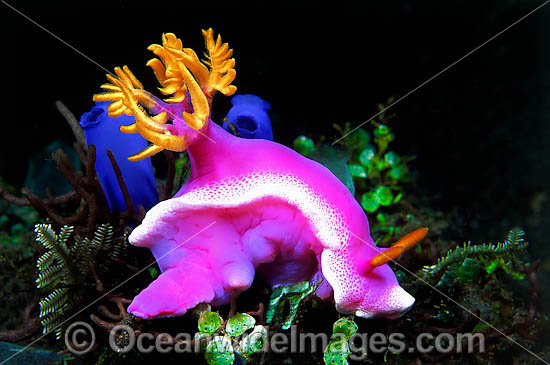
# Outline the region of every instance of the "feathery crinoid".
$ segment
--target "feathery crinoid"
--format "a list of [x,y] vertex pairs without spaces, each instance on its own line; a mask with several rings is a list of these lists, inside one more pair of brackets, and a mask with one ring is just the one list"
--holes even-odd
[[60,279],[64,281],[68,284],[72,282],[74,276],[72,263],[70,261],[70,252],[67,246],[67,242],[73,231],[73,227],[69,226],[64,226],[61,230],[59,234],[55,233],[49,224],[37,224],[35,227],[36,237],[36,241],[48,250],[37,260],[37,267],[39,271],[39,275],[36,281],[38,288],[43,288]]
[[36,237],[36,241],[48,250],[37,260],[38,276],[36,280],[37,288],[50,288],[52,291],[39,302],[40,308],[40,318],[44,335],[54,330],[58,339],[62,337],[64,327],[62,324],[65,317],[64,315],[71,310],[75,303],[74,299],[69,294],[71,285],[76,281],[75,268],[71,259],[71,252],[67,245],[68,240],[73,233],[73,227],[65,226],[60,230],[59,234],[55,233],[50,224],[37,224],[35,227]]
[[46,252],[39,257],[37,261],[38,276],[36,280],[37,288],[47,290],[48,294],[39,302],[40,310],[40,318],[44,334],[55,332],[57,340],[61,338],[66,327],[65,319],[73,313],[76,305],[82,301],[83,297],[82,288],[89,282],[94,282],[98,272],[105,272],[114,259],[122,257],[125,252],[127,233],[115,238],[112,226],[108,224],[101,224],[95,231],[92,239],[76,237],[71,239],[74,228],[70,226],[63,226],[57,235],[50,224],[36,224],[35,229],[37,242],[45,248]]
[[182,41],[170,32],[162,35],[162,45],[154,44],[148,47],[157,57],[146,62],[152,69],[161,86],[158,90],[167,97],[162,101],[143,89],[141,84],[127,66],[115,69],[116,76],[106,75],[110,83],[101,86],[107,93],[93,95],[95,101],[111,101],[108,110],[111,117],[119,116],[123,113],[134,116],[137,122],[127,127],[120,127],[123,133],[139,133],[152,144],[138,154],[129,157],[130,160],[137,161],[155,154],[163,150],[182,151],[198,137],[197,131],[205,128],[210,117],[211,102],[216,90],[227,96],[235,93],[236,87],[231,84],[236,77],[235,59],[231,57],[233,52],[227,43],[223,43],[219,34],[215,41],[212,28],[203,31],[206,47],[205,60],[201,61],[192,49],[183,47]]
[[440,274],[449,268],[452,264],[460,264],[467,258],[477,258],[484,259],[501,258],[505,260],[509,260],[515,267],[519,267],[518,256],[524,252],[528,245],[523,237],[525,233],[522,229],[516,227],[511,229],[507,234],[505,241],[495,244],[489,243],[485,243],[477,245],[472,245],[471,242],[466,242],[461,246],[451,249],[443,256],[438,259],[436,265],[425,266],[416,274],[424,281],[430,283],[435,283]]

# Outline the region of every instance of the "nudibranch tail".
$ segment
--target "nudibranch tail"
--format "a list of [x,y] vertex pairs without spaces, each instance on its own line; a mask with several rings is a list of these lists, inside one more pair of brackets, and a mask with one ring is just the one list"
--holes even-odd
[[370,266],[373,268],[381,266],[398,257],[407,250],[415,245],[419,242],[426,236],[428,232],[428,228],[424,227],[407,234],[397,241],[393,246],[381,253],[376,256],[370,260]]
[[[137,154],[129,157],[129,160],[137,161],[155,154],[165,149],[181,152],[199,137],[200,130],[204,130],[209,121],[211,102],[216,90],[228,96],[234,94],[236,87],[231,85],[236,75],[234,58],[230,58],[233,52],[227,43],[223,43],[220,36],[214,41],[213,29],[203,30],[206,47],[206,60],[200,61],[195,52],[188,48],[183,48],[181,40],[171,33],[162,34],[162,45],[153,44],[147,48],[158,57],[148,61],[147,66],[151,67],[161,86],[159,90],[162,94],[169,97],[163,101],[143,89],[143,85],[137,79],[127,66],[115,68],[116,77],[107,74],[108,83],[100,87],[108,92],[94,95],[94,101],[112,101],[108,108],[109,116],[114,117],[124,114],[134,116],[137,123],[121,128],[122,133],[138,133],[153,144]],[[187,96],[191,101],[186,101]]]

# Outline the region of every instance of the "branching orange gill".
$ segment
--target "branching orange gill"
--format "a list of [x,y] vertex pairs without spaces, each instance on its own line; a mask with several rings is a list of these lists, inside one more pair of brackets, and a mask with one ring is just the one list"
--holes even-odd
[[159,58],[154,58],[146,63],[152,68],[157,79],[162,87],[157,89],[168,98],[163,101],[144,89],[142,85],[127,66],[114,68],[117,77],[107,74],[107,78],[110,82],[100,86],[108,92],[94,95],[93,101],[112,101],[108,108],[109,116],[114,117],[124,114],[134,116],[137,122],[120,130],[125,133],[138,133],[152,143],[149,147],[128,159],[135,161],[151,156],[165,149],[173,151],[182,151],[200,135],[207,125],[210,117],[210,108],[213,97],[217,91],[227,96],[234,94],[237,88],[231,84],[236,75],[233,53],[227,43],[223,43],[220,34],[215,41],[212,28],[203,31],[206,47],[205,60],[201,61],[191,48],[183,48],[181,40],[171,33],[162,34],[162,45],[153,44],[147,48]]

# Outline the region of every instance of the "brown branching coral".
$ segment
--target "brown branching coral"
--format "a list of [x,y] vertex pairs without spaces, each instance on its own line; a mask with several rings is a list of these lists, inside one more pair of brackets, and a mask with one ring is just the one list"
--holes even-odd
[[[13,204],[21,206],[31,206],[39,213],[42,218],[50,220],[59,226],[68,225],[78,225],[87,219],[85,232],[78,232],[89,234],[93,232],[97,223],[110,222],[111,214],[100,184],[94,167],[95,163],[95,146],[91,145],[85,153],[77,143],[76,145],[78,153],[84,168],[85,174],[76,170],[65,153],[61,150],[54,151],[53,158],[58,169],[74,190],[59,197],[48,197],[44,199],[33,193],[27,188],[22,189],[23,197],[17,197],[7,192],[4,188],[0,186],[0,193],[4,199]],[[80,202],[73,213],[67,213],[68,207],[76,202]]]
[[131,300],[118,296],[107,296],[107,301],[116,304],[119,313],[114,313],[105,305],[100,305],[97,309],[99,314],[107,318],[112,321],[109,321],[102,319],[96,314],[91,314],[90,319],[97,325],[105,330],[109,331],[118,325],[123,324],[127,325],[134,322],[135,317],[127,312],[125,305],[130,304]]
[[[50,197],[46,199],[42,199],[42,202],[48,207],[65,204],[76,201],[78,201],[78,194],[74,191],[72,191],[54,198]],[[10,194],[0,183],[0,196],[9,203],[19,206],[30,206],[33,204],[27,199],[29,198],[14,196],[16,195]]]
[[79,144],[85,149],[87,148],[86,140],[85,135],[82,129],[79,124],[77,119],[71,111],[60,101],[56,101],[55,105],[59,112],[65,119],[71,128],[76,139]]
[[123,195],[124,200],[127,208],[126,212],[120,214],[120,219],[133,219],[134,221],[141,222],[144,217],[146,212],[143,206],[139,205],[138,209],[135,208],[126,185],[123,178],[122,173],[116,162],[114,155],[111,150],[107,150],[107,154],[109,158],[115,172],[120,189]]
[[[135,257],[129,263],[123,256],[127,243],[127,235],[126,222],[140,223],[146,213],[142,206],[134,207],[122,173],[111,151],[107,152],[127,207],[126,212],[116,213],[111,212],[95,169],[96,150],[94,145],[87,146],[83,133],[74,116],[62,103],[58,102],[57,106],[70,125],[77,140],[74,146],[81,163],[82,169],[78,170],[61,149],[53,153],[53,158],[59,171],[74,190],[55,198],[49,190],[45,199],[34,194],[26,187],[22,189],[22,196],[16,196],[0,185],[0,196],[10,204],[33,207],[48,224],[38,225],[51,240],[41,239],[39,243],[48,241],[37,264],[39,269],[38,288],[47,289],[49,294],[40,301],[40,317],[26,312],[23,326],[16,330],[0,333],[0,338],[16,340],[32,335],[42,328],[45,334],[55,330],[58,338],[63,331],[63,321],[71,313],[71,309],[74,305],[99,294],[101,301],[97,312],[112,319],[127,320],[131,317],[126,312],[122,305],[131,302],[127,299],[106,294],[107,290],[115,284],[113,278],[120,274],[129,276],[138,272],[137,266],[141,266],[140,259]],[[173,153],[165,153],[168,160],[169,180],[160,192],[164,199],[170,197],[172,193],[175,167]],[[105,303],[117,303],[121,315],[116,315],[109,311]],[[58,240],[64,230],[72,232],[74,226],[74,235],[62,242]],[[57,248],[61,249],[67,255],[58,255]],[[60,228],[59,236],[54,232]],[[95,313],[93,318],[99,319]],[[37,307],[33,302],[33,309]]]
[[[140,223],[146,213],[143,207],[134,207],[120,169],[111,151],[107,152],[128,210],[121,213],[111,213],[102,188],[99,182],[95,168],[96,151],[94,145],[86,146],[82,131],[73,114],[61,102],[57,102],[58,108],[70,125],[77,140],[74,145],[76,151],[83,167],[83,172],[78,171],[67,156],[62,150],[58,150],[52,155],[58,169],[74,190],[55,198],[49,191],[47,198],[42,198],[32,192],[26,187],[22,189],[22,198],[9,193],[0,183],[0,197],[12,204],[20,206],[32,206],[40,215],[44,219],[49,220],[57,226],[70,225],[75,226],[78,234],[85,235],[92,235],[97,224],[108,223],[123,228],[127,220]],[[168,173],[166,184],[160,186],[159,195],[161,200],[169,198],[172,194],[175,171],[175,160],[173,152],[166,152],[165,156],[168,163]]]
[[[26,187],[22,189],[23,197],[18,197],[9,193],[4,187],[0,185],[0,196],[10,203],[20,206],[32,206],[44,219],[48,219],[60,226],[65,225],[77,225],[87,219],[86,233],[92,234],[97,222],[105,223],[109,221],[110,215],[109,208],[95,170],[95,148],[92,144],[87,150],[83,133],[74,116],[64,104],[58,101],[56,105],[71,127],[76,138],[75,149],[84,168],[85,175],[78,171],[73,165],[70,160],[62,150],[57,150],[52,156],[58,169],[74,190],[57,197],[53,197],[50,191],[47,191],[48,197],[44,199],[33,193]],[[73,207],[74,212],[68,214],[69,206]]]

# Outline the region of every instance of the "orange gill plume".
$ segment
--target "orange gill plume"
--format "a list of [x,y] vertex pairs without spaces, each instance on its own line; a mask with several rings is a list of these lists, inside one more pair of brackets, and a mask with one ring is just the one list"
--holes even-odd
[[374,257],[370,261],[370,266],[374,268],[385,264],[392,260],[396,259],[398,257],[407,250],[415,245],[419,242],[426,236],[428,232],[428,228],[424,227],[416,230],[407,234],[397,241],[394,245],[383,252]]
[[[124,114],[134,116],[136,120],[134,124],[120,129],[124,133],[138,133],[153,144],[137,154],[128,158],[134,162],[153,155],[165,149],[176,151],[184,151],[190,143],[176,124],[167,125],[168,121],[180,118],[193,130],[199,131],[205,128],[210,117],[210,109],[212,98],[217,90],[227,96],[234,94],[236,87],[231,85],[236,75],[234,68],[235,60],[231,58],[232,52],[227,43],[222,43],[220,35],[214,42],[213,29],[203,30],[206,46],[205,61],[200,61],[195,52],[189,48],[183,48],[181,40],[171,33],[162,34],[162,45],[153,44],[147,48],[158,57],[146,62],[152,69],[161,86],[158,91],[169,98],[164,99],[165,104],[153,95],[146,91],[127,66],[115,69],[116,76],[106,75],[110,83],[101,86],[107,93],[94,95],[93,101],[112,101],[108,108],[109,116],[114,117]],[[187,111],[183,107],[180,115],[175,115],[169,105],[182,103],[189,94],[192,110]],[[154,115],[150,116],[144,108]]]

